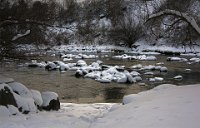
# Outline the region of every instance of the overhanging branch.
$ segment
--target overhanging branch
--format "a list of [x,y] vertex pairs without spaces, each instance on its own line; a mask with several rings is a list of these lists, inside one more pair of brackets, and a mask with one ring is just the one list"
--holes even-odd
[[61,26],[53,25],[43,22],[31,20],[25,20],[21,21],[15,20],[3,20],[5,21],[1,21],[0,24],[0,28],[12,25],[28,24],[33,24],[31,25],[35,24],[33,25],[38,25],[50,27],[56,28],[55,27],[59,28],[63,28],[68,29],[72,31],[73,31],[73,28],[71,27],[65,27]]
[[161,11],[160,12],[150,15],[147,21],[145,22],[147,22],[153,19],[158,18],[162,16],[173,15],[181,18],[189,24],[200,36],[200,28],[194,18],[190,16],[186,13],[183,13],[179,11],[166,9],[167,10]]

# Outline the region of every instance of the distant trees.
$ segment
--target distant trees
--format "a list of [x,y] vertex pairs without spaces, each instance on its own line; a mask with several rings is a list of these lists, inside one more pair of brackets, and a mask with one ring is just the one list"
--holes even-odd
[[[33,44],[37,46],[41,44],[48,44],[49,41],[47,35],[46,31],[48,27],[53,27],[57,24],[59,24],[57,19],[59,15],[59,11],[61,7],[61,6],[53,1],[48,1],[44,2],[40,1],[36,1],[28,0],[30,1],[23,0],[19,0],[15,1],[11,4],[8,0],[1,0],[0,5],[0,47],[1,57],[6,56],[10,56],[16,55],[18,51],[16,51],[18,46],[21,44]],[[17,38],[16,40],[12,40],[14,36],[27,32],[25,31],[30,30],[30,34],[27,35],[22,38]],[[16,54],[11,54],[11,53],[15,53]]]
[[[154,10],[152,14],[152,8],[149,8],[151,2],[157,2],[154,0],[138,0],[134,1],[118,0],[88,0],[79,4],[76,0],[64,0],[64,5],[51,0],[34,1],[32,0],[18,0],[11,2],[8,0],[0,0],[0,51],[2,56],[10,55],[15,52],[20,44],[33,44],[37,46],[41,44],[49,45],[50,44],[61,44],[70,42],[70,39],[74,39],[82,43],[107,42],[113,42],[117,44],[122,43],[129,47],[130,47],[139,39],[143,37],[149,37],[156,40],[163,38],[170,40],[172,42],[179,42],[183,45],[196,44],[194,41],[199,38],[199,33],[200,19],[197,15],[199,14],[197,8],[193,8],[198,0],[184,0],[186,1],[178,0],[167,0],[160,2],[163,4],[155,4]],[[26,30],[30,30],[30,33],[24,35],[23,38],[12,39],[17,35],[22,35],[28,31]],[[64,31],[61,28],[68,28],[71,32]],[[60,30],[53,31],[54,28],[59,28]],[[110,24],[105,26],[101,24]],[[71,26],[74,29],[70,29]]]
[[110,19],[111,19],[113,26],[115,26],[119,20],[123,17],[124,13],[126,10],[125,0],[105,0],[106,10],[106,16]]

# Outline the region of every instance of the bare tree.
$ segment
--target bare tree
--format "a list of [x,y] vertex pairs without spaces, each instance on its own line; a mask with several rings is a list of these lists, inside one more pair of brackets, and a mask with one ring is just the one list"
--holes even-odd
[[110,34],[109,35],[113,40],[115,42],[119,42],[117,43],[121,42],[125,44],[129,47],[133,47],[132,46],[139,38],[143,36],[144,32],[143,33],[143,29],[140,23],[136,23],[133,18],[130,14],[130,12],[127,16],[126,14],[125,17],[119,21],[117,25],[110,30]]
[[187,12],[188,9],[194,1],[193,0],[183,1],[178,0],[178,1],[167,0],[160,8],[156,9],[156,10],[153,14],[149,15],[147,20],[146,23],[149,26],[150,30],[152,33],[156,38],[156,39],[163,38],[167,38],[171,40],[173,41],[171,42],[177,42],[176,45],[180,45],[180,44],[184,46],[189,45],[189,46],[198,45],[195,41],[198,37],[199,39],[200,32],[200,28],[198,24],[199,20],[198,22],[192,15]]

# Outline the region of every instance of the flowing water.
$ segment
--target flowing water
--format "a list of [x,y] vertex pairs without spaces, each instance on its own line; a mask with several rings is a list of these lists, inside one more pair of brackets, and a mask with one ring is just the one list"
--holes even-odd
[[[103,61],[107,65],[123,65],[129,67],[136,64],[149,65],[154,65],[159,62],[164,62],[164,66],[168,67],[168,72],[166,73],[155,72],[155,76],[162,77],[165,79],[161,82],[149,82],[147,76],[142,75],[143,81],[140,83],[145,83],[147,86],[142,86],[138,84],[119,84],[114,82],[107,84],[103,84],[91,79],[85,78],[78,78],[74,77],[74,71],[68,71],[64,73],[57,71],[47,71],[43,69],[39,68],[31,68],[25,67],[20,65],[26,62],[30,62],[31,61],[12,60],[8,60],[0,63],[0,74],[6,77],[10,77],[15,79],[15,81],[22,83],[31,89],[35,89],[41,91],[53,91],[59,94],[60,100],[63,102],[84,103],[105,102],[121,102],[124,95],[136,93],[149,89],[160,84],[166,84],[164,83],[180,85],[195,84],[200,83],[200,67],[199,63],[190,65],[186,64],[186,62],[170,62],[165,59],[169,56],[160,55],[156,56],[159,59],[156,61],[131,61],[113,60],[111,57],[107,58],[97,58]],[[44,60],[42,61],[49,60],[58,60],[61,58],[55,57],[36,57],[37,61]],[[183,80],[177,81],[172,78],[177,75],[183,75]],[[96,59],[85,60],[88,63],[96,61]],[[191,69],[191,72],[186,72],[185,69]],[[78,60],[74,60],[75,63]]]

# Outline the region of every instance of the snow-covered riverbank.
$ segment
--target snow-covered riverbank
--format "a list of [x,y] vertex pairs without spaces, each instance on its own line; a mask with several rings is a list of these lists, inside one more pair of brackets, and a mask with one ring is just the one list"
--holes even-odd
[[137,94],[126,96],[123,100],[125,105],[113,104],[61,104],[61,110],[57,112],[53,111],[49,112],[40,112],[36,114],[32,114],[24,115],[20,114],[15,116],[7,116],[5,112],[3,115],[3,111],[4,110],[0,109],[0,128],[52,128],[64,128],[68,127],[73,128],[101,128],[105,127],[126,128],[130,128],[134,127],[141,128],[186,128],[190,127],[195,128],[199,128],[200,124],[200,114],[199,110],[200,106],[200,103],[198,102],[200,94],[200,84],[196,85],[181,86],[167,85],[162,85],[155,88],[151,90]]

